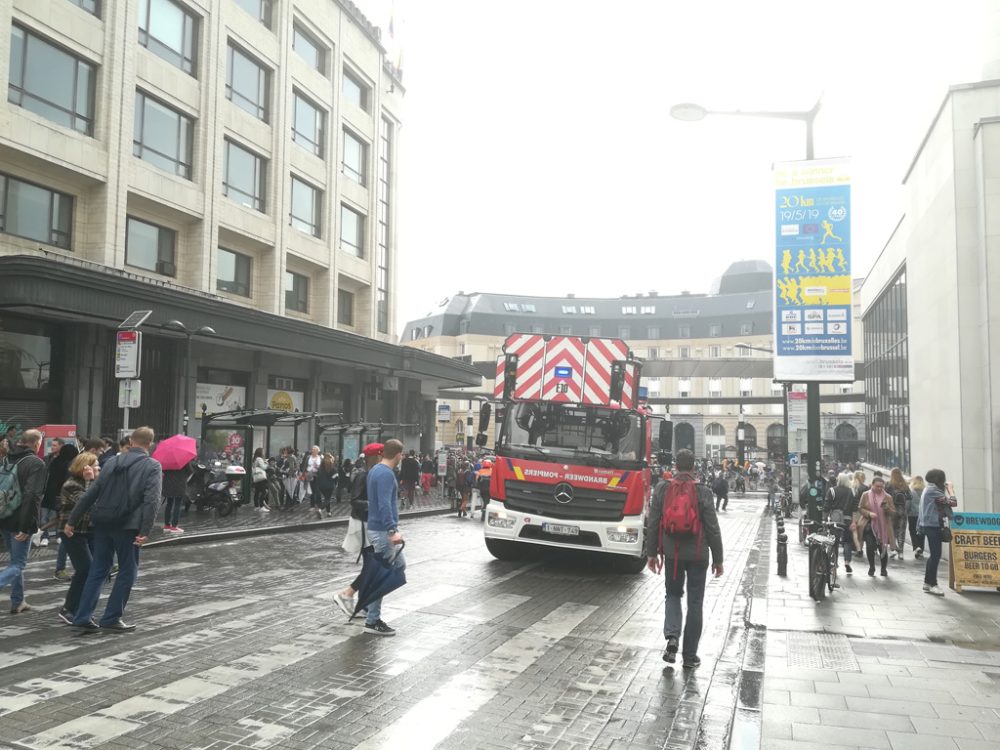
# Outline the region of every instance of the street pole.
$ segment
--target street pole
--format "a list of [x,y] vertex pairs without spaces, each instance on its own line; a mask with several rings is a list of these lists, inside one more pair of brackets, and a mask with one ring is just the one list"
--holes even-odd
[[183,435],[187,436],[189,419],[188,409],[189,401],[189,384],[191,375],[190,371],[191,363],[191,345],[192,335],[186,332],[186,344],[185,373],[183,393],[184,402],[183,406],[182,429]]
[[[821,477],[820,463],[822,450],[820,408],[820,383],[810,381],[807,385],[807,436],[808,474],[811,484]],[[819,102],[805,117],[806,131],[806,161],[814,160],[813,142],[813,126],[815,117],[819,107]]]

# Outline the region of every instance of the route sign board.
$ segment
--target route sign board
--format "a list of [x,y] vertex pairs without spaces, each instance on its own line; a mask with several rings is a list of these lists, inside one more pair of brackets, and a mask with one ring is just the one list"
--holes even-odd
[[134,330],[119,330],[116,334],[115,378],[138,378],[140,374],[141,352],[141,332]]

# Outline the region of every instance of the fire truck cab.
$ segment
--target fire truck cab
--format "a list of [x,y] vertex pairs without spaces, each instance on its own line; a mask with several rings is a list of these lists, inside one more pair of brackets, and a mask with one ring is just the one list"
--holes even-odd
[[[530,545],[584,549],[615,556],[608,560],[629,571],[640,572],[646,563],[643,551],[644,526],[651,490],[652,415],[638,402],[641,365],[620,339],[514,334],[507,339],[498,363],[495,390],[497,431],[496,454],[485,513],[485,542],[489,552],[499,559],[515,558]],[[477,443],[485,446],[490,407],[484,404]]]

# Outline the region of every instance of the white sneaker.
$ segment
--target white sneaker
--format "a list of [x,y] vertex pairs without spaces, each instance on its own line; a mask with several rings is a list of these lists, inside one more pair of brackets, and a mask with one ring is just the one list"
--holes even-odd
[[346,616],[350,618],[354,616],[355,602],[353,598],[338,592],[335,596],[334,600],[337,605]]
[[266,506],[262,506],[259,510],[262,512],[268,513],[270,512],[270,508]]
[[46,537],[44,537],[40,539],[39,546],[43,547],[47,547],[49,544],[49,539]]
[[924,589],[926,593],[941,597],[945,596],[944,595],[944,591],[937,586],[926,587],[926,585]]

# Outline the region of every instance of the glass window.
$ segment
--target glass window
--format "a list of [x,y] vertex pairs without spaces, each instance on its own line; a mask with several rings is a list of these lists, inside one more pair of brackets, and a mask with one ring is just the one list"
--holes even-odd
[[504,330],[504,334],[508,336],[515,333],[515,328],[514,324],[507,323],[503,325]]
[[322,191],[293,176],[291,182],[291,223],[293,227],[316,237],[321,237],[321,215]]
[[338,289],[338,323],[343,325],[354,326],[354,294],[343,289]]
[[577,308],[573,305],[562,305],[562,314],[576,314]]
[[296,24],[293,28],[293,50],[312,67],[325,75],[326,69],[326,48],[311,35]]
[[651,360],[655,360],[659,359],[660,355],[659,349],[655,347],[649,347],[647,354],[647,358]]
[[709,358],[721,358],[721,347],[717,345],[709,347]]
[[741,397],[750,397],[752,394],[752,379],[748,378],[740,378],[739,383],[739,391]]
[[691,390],[691,380],[689,379],[683,378],[678,380],[678,392],[681,397],[689,397]]
[[345,69],[343,77],[343,94],[345,99],[350,102],[363,111],[369,111],[369,88],[357,77]]
[[721,379],[717,378],[709,378],[709,394],[712,396],[721,396],[722,390],[722,383]]
[[722,328],[721,324],[712,324],[709,328],[709,335],[713,337],[718,337],[722,335]]
[[[46,324],[28,319],[4,317],[0,321],[0,380],[5,388],[39,390],[46,389],[50,384],[50,375],[52,360],[51,330]],[[0,430],[13,426],[22,430],[34,425],[23,424],[24,416],[8,413],[3,415],[4,426]]]
[[268,28],[271,28],[271,0],[235,0],[236,4],[242,8]]
[[504,305],[504,309],[508,312],[517,312],[521,309],[517,303],[505,302]]
[[86,11],[100,18],[100,4],[99,0],[71,0],[69,1]]
[[626,306],[622,306],[622,315],[637,315],[637,306],[624,305]]
[[678,358],[685,359],[690,359],[690,347],[683,346],[678,348]]
[[904,267],[870,307],[864,318],[864,351],[866,434],[867,461],[885,467],[899,467],[906,474],[911,468],[908,368],[908,345],[906,271]]
[[641,314],[646,315],[650,315],[655,314],[656,310],[655,305],[646,305],[641,307]]
[[261,212],[265,211],[266,160],[246,149],[227,139],[226,148],[225,180],[223,186],[225,195],[242,204]]
[[619,326],[619,338],[626,339],[631,338],[631,328],[628,326]]
[[226,96],[235,104],[264,122],[268,122],[269,71],[255,59],[230,43],[228,49]]
[[94,102],[95,66],[50,43],[14,24],[11,30],[8,100],[13,104],[24,108],[58,124],[92,136],[94,127]]
[[190,74],[195,75],[196,67],[198,19],[173,0],[139,0],[139,43],[158,56]]
[[591,326],[589,329],[589,336],[594,337],[601,337],[601,326]]
[[647,338],[653,340],[660,338],[660,327],[647,327]]
[[192,144],[193,122],[190,118],[137,90],[136,95],[134,118],[133,153],[142,160],[147,161],[159,168],[188,179],[192,177]]
[[286,310],[290,310],[307,313],[309,308],[308,302],[309,280],[306,276],[290,271],[286,271],[285,278],[285,302]]
[[11,177],[0,175],[0,231],[66,249],[70,249],[73,201],[71,196]]
[[176,270],[174,262],[175,254],[176,231],[129,216],[127,220],[125,261],[128,265],[169,276],[176,276]]
[[379,144],[377,200],[376,275],[376,297],[377,329],[379,333],[389,333],[389,284],[391,202],[390,180],[392,169],[394,123],[387,118],[383,117]]
[[251,297],[250,291],[252,262],[251,257],[219,247],[217,251],[217,290],[245,297]]
[[754,330],[754,323],[741,323],[741,335],[752,335]]
[[318,106],[299,92],[295,91],[293,97],[294,101],[293,122],[293,140],[308,151],[321,158],[324,152],[323,147],[325,112]]
[[341,209],[341,224],[340,237],[342,249],[355,255],[360,258],[364,258],[365,218],[362,214],[342,204]]
[[568,336],[572,335],[572,326],[560,326],[559,331],[560,335]]
[[678,338],[691,338],[691,329],[689,325],[679,325],[678,328]]
[[342,172],[362,186],[367,184],[367,145],[350,131],[344,128],[343,135],[343,151]]

